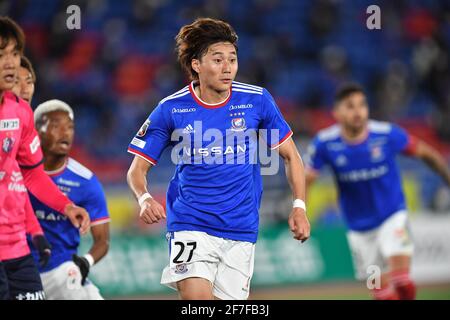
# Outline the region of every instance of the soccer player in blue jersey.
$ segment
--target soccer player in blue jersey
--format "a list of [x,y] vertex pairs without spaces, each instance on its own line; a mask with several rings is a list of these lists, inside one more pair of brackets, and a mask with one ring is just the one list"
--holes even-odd
[[[90,268],[107,254],[109,247],[109,216],[104,193],[101,184],[95,175],[88,169],[69,156],[74,137],[74,115],[70,106],[61,100],[49,100],[39,105],[34,112],[35,124],[41,140],[41,144],[44,156],[44,167],[47,173],[58,187],[64,193],[76,204],[85,207],[89,213],[91,221],[91,232],[93,239],[93,243],[88,253],[82,256],[78,255],[77,250],[80,240],[79,232],[68,220],[45,205],[30,193],[30,197],[32,205],[46,236],[52,247],[50,260],[45,267],[40,267],[41,278],[47,299],[70,300],[98,300],[103,299],[97,287],[87,278]],[[37,261],[39,257],[38,252],[30,242],[33,255]]]
[[[179,62],[192,80],[190,85],[160,101],[131,142],[127,150],[135,156],[127,175],[128,182],[141,207],[140,218],[147,223],[155,223],[167,217],[167,222],[170,256],[168,265],[163,271],[161,283],[178,290],[181,299],[247,299],[253,271],[255,243],[257,239],[259,217],[258,212],[262,194],[262,182],[259,165],[253,157],[255,146],[262,147],[254,136],[266,130],[266,144],[279,152],[285,163],[287,178],[293,194],[293,208],[288,220],[294,239],[304,241],[310,236],[310,226],[305,212],[304,195],[304,173],[301,158],[291,137],[292,133],[272,97],[267,90],[257,86],[234,82],[238,68],[237,49],[237,35],[227,22],[206,18],[201,18],[182,28],[176,38]],[[157,162],[164,149],[173,145],[172,154],[178,160],[175,172],[167,191],[166,212],[162,205],[152,198],[147,189],[147,173]]]
[[333,113],[338,123],[320,131],[311,144],[308,151],[306,182],[308,188],[318,176],[320,170],[327,164],[332,168],[339,191],[339,201],[345,221],[349,230],[347,235],[353,257],[357,278],[362,280],[372,273],[370,266],[377,266],[381,272],[380,286],[371,291],[375,299],[415,299],[416,289],[410,275],[410,268],[413,251],[413,244],[408,226],[407,210],[401,184],[400,173],[396,163],[396,156],[402,154],[414,157],[422,160],[443,177],[446,183],[450,185],[450,173],[443,157],[435,150],[424,142],[410,135],[402,128],[394,124],[369,120],[369,109],[363,89],[358,84],[346,84],[337,91]]

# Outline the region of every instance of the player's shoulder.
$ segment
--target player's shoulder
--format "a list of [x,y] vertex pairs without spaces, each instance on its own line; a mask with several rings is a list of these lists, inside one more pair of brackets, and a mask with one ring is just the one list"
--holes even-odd
[[241,82],[233,81],[232,84],[232,89],[233,93],[236,92],[240,94],[251,95],[261,96],[262,95],[268,94],[268,92],[265,88],[251,84]]
[[19,97],[14,93],[11,91],[6,91],[3,96],[6,104],[10,104],[14,106],[19,111],[25,112],[28,115],[32,114],[33,112],[30,105],[24,100]]
[[393,124],[389,122],[373,120],[369,120],[368,124],[368,128],[370,133],[381,134],[381,135],[385,134],[390,134],[394,127],[394,125]]
[[21,104],[21,100],[22,101],[26,103],[26,102],[19,98],[16,94],[11,91],[7,91],[3,93],[3,98],[6,103]]
[[66,170],[70,171],[70,172],[78,178],[82,180],[91,181],[95,179],[95,176],[93,172],[85,166],[80,163],[72,158],[69,158],[67,164]]
[[177,103],[181,100],[183,99],[190,94],[189,86],[187,85],[180,90],[168,96],[167,96],[161,100],[160,100],[158,105],[165,106],[170,106]]
[[341,130],[341,128],[339,124],[335,124],[328,127],[322,129],[317,133],[316,138],[317,142],[322,143],[333,141],[340,138]]

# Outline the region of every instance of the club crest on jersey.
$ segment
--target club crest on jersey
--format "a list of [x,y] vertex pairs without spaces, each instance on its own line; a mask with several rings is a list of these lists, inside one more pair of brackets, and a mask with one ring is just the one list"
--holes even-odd
[[346,157],[343,155],[339,155],[336,159],[336,166],[337,166],[341,167],[347,165],[348,162]]
[[371,157],[372,161],[380,161],[384,159],[384,157],[382,149],[380,146],[376,146],[371,149]]
[[246,129],[246,125],[245,120],[244,118],[235,118],[231,120],[232,127],[231,130],[234,131],[243,131]]
[[142,137],[145,136],[146,133],[149,126],[151,122],[150,118],[149,120],[148,118],[141,127],[137,134],[138,137]]
[[5,153],[9,153],[13,148],[15,140],[13,137],[5,137],[2,144],[2,149]]

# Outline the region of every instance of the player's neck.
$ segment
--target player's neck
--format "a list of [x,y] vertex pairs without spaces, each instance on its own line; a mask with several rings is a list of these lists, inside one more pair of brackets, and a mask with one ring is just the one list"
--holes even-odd
[[209,86],[199,83],[195,84],[194,85],[194,89],[197,96],[200,100],[208,104],[217,104],[222,102],[226,100],[230,94],[229,90],[225,91],[217,91],[208,87]]
[[58,171],[63,168],[66,164],[68,156],[47,155],[44,155],[44,170],[47,172],[53,172]]
[[349,143],[354,144],[360,143],[366,139],[368,134],[368,130],[366,126],[361,130],[356,131],[351,129],[352,128],[345,128],[343,125],[342,128],[341,135],[344,140]]

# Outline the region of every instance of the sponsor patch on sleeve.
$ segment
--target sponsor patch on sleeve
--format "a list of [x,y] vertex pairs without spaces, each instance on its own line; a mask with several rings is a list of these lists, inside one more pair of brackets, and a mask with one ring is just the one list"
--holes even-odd
[[137,134],[137,136],[141,137],[145,136],[146,133],[149,126],[151,122],[151,120],[147,119],[141,127]]
[[146,143],[147,142],[137,138],[133,138],[131,142],[131,144],[136,146],[142,149],[145,147]]
[[38,136],[35,136],[35,137],[31,143],[30,144],[30,150],[33,155],[36,151],[37,151],[40,146],[40,141]]

